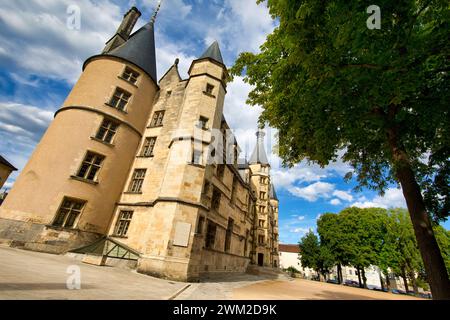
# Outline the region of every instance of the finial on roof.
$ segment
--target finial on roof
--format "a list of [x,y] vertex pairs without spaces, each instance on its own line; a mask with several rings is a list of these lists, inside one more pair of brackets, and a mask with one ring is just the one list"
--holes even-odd
[[179,62],[179,58],[176,58],[174,64],[176,66],[178,66]]
[[159,0],[157,6],[153,15],[151,19],[151,23],[154,24],[156,20],[158,14],[160,10],[162,2],[162,0]]

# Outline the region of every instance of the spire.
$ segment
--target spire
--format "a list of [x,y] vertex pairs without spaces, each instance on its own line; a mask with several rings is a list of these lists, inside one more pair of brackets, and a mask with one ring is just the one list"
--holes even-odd
[[154,27],[153,23],[150,22],[134,33],[130,36],[129,40],[120,46],[105,54],[108,55],[118,57],[126,60],[134,64],[142,69],[157,83],[156,56],[155,50]]
[[214,41],[210,46],[202,55],[199,59],[208,58],[210,58],[224,65],[223,59],[221,53],[218,42],[216,41]]
[[264,138],[265,134],[262,130],[258,130],[256,134],[257,138],[257,142],[254,150],[250,158],[249,163],[252,164],[269,164],[265,150],[264,145]]
[[154,24],[159,11],[160,10],[162,1],[159,0],[156,8],[150,22],[145,25],[129,37],[128,41],[116,48],[105,54],[108,55],[118,57],[126,60],[134,64],[142,69],[157,83],[156,55],[154,31]]

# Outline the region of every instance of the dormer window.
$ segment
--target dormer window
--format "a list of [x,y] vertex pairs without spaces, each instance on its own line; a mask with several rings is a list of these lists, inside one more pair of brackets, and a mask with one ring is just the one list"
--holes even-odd
[[135,85],[136,85],[137,81],[139,77],[139,73],[138,73],[130,68],[128,67],[126,67],[122,75],[122,78],[127,81]]

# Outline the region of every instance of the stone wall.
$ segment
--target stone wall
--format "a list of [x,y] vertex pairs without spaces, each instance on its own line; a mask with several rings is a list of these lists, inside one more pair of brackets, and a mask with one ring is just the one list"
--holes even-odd
[[41,224],[36,223],[5,219],[0,218],[0,242],[8,245],[12,247],[16,247],[28,250],[60,254],[89,244],[98,239],[102,235],[78,230],[62,229],[57,229]]

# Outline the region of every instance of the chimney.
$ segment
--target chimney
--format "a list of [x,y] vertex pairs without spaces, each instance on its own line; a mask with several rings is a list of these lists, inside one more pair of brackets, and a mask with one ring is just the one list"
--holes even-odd
[[124,16],[123,20],[117,31],[117,34],[121,35],[127,41],[136,23],[141,15],[141,13],[136,7],[132,7]]
[[105,49],[104,47],[103,53],[107,53],[118,47],[127,41],[136,23],[141,15],[141,13],[136,7],[132,7],[124,16],[123,20],[116,33],[106,44]]

